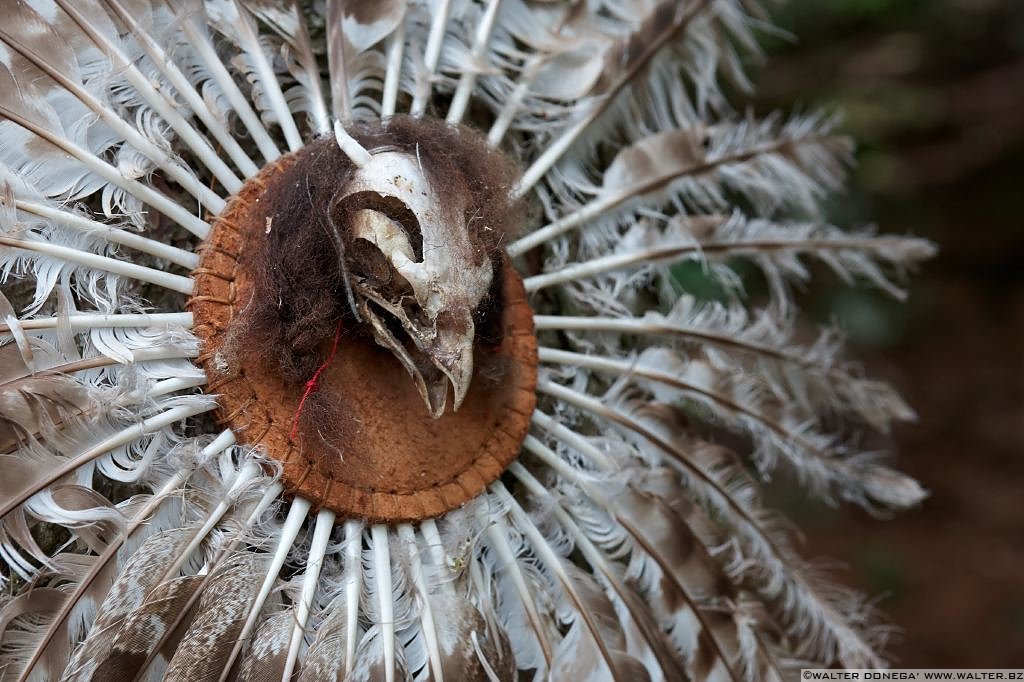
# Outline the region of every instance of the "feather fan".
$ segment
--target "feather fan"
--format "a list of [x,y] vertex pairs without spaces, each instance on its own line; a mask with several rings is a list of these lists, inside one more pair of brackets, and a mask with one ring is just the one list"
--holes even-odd
[[[841,188],[853,151],[836,118],[816,113],[758,119],[737,114],[766,14],[749,0],[655,0],[561,3],[514,0],[24,0],[10,6],[0,31],[0,660],[2,682],[141,679],[246,681],[783,680],[799,665],[884,666],[884,632],[866,600],[799,555],[790,525],[762,503],[762,482],[783,469],[819,499],[885,514],[920,504],[926,491],[835,424],[885,431],[915,415],[891,386],[865,377],[843,353],[840,330],[809,332],[791,294],[821,263],[844,281],[904,297],[904,273],[935,252],[925,240],[833,226],[822,219],[824,201]],[[723,300],[702,300],[677,280],[678,265],[689,260],[722,286]],[[768,286],[756,307],[744,291],[752,267]]]

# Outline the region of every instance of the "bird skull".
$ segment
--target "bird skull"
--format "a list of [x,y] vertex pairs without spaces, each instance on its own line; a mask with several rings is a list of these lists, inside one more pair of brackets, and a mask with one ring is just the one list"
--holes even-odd
[[443,201],[418,162],[416,155],[386,150],[371,155],[369,161],[357,169],[340,193],[335,205],[344,212],[352,251],[348,260],[359,312],[369,324],[376,342],[391,351],[411,375],[432,416],[436,419],[444,413],[450,382],[454,395],[453,410],[462,404],[473,376],[474,316],[490,288],[494,272],[489,257],[473,244],[460,198],[446,196]]

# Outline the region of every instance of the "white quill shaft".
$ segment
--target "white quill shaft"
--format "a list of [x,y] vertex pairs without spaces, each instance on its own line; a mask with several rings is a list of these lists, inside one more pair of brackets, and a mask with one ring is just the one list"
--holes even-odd
[[405,42],[405,21],[401,21],[395,31],[387,40],[387,60],[384,84],[382,92],[381,109],[381,118],[386,118],[393,115],[396,110],[397,96],[400,84]]
[[[465,112],[476,84],[478,73],[472,67],[461,75],[446,118],[447,123],[454,125],[460,123]],[[487,47],[502,0],[489,0],[485,13],[478,27],[471,55],[474,66],[481,65],[487,53]]]
[[0,246],[26,250],[54,257],[69,262],[127,277],[140,281],[158,285],[167,289],[190,295],[195,284],[191,278],[165,272],[123,260],[97,255],[69,247],[62,246],[43,241],[15,239],[0,236]]
[[487,527],[488,538],[497,555],[499,566],[508,571],[514,587],[520,599],[532,628],[536,636],[547,666],[550,668],[553,657],[551,643],[546,629],[538,611],[536,603],[525,578],[518,565],[518,561],[507,539],[508,532],[505,520],[497,517],[494,522]]
[[15,204],[18,209],[53,221],[89,235],[96,235],[110,242],[122,245],[167,260],[190,270],[198,266],[199,258],[196,254],[163,242],[145,237],[136,233],[99,222],[71,212],[40,203],[16,199]]
[[[423,519],[420,525],[420,531],[431,554],[431,558],[434,565],[438,567],[446,566],[448,561],[445,553],[444,544],[434,519]],[[450,587],[449,583],[445,583],[446,586]]]
[[159,43],[143,29],[119,0],[103,0],[113,13],[118,17],[147,54],[153,63],[164,75],[193,112],[246,178],[256,175],[259,169],[223,123],[216,118],[195,88]]
[[182,551],[180,556],[170,565],[157,583],[161,583],[176,576],[178,571],[185,563],[206,537],[220,521],[235,501],[235,496],[244,486],[261,472],[260,466],[253,462],[248,462],[240,469],[225,496],[207,516],[203,524],[194,535],[190,542]]
[[532,415],[531,420],[541,428],[587,457],[593,465],[602,471],[609,472],[617,471],[618,467],[611,458],[577,433],[540,410],[535,410]]
[[414,529],[411,525],[406,523],[397,527],[399,538],[405,546],[410,570],[415,588],[420,595],[420,618],[431,670],[433,678],[437,682],[444,682],[444,675],[442,665],[442,660],[430,597],[430,592],[423,574],[422,565]]
[[122,189],[171,219],[179,225],[199,237],[204,238],[208,235],[210,227],[208,223],[197,217],[165,195],[138,181],[125,178],[114,166],[98,158],[91,152],[70,141],[60,137],[4,106],[0,106],[0,115],[63,151],[80,162],[85,169],[99,176],[111,184]]
[[376,586],[380,619],[381,634],[384,656],[385,682],[395,682],[395,659],[396,653],[394,607],[394,597],[392,591],[392,579],[388,527],[382,524],[375,524],[370,527],[373,546],[374,573],[376,580]]
[[[161,96],[129,57],[107,39],[75,8],[66,0],[55,0],[89,37],[111,60],[115,69],[122,73],[136,91],[172,128],[224,186],[230,192],[236,192],[242,185],[238,178],[187,120],[172,107],[165,97]],[[225,204],[223,199],[201,185],[195,186],[196,179],[186,179],[185,187],[192,186],[213,213],[221,213]],[[142,151],[136,142],[131,143]]]
[[[233,77],[224,65],[209,37],[195,26],[191,17],[182,17],[182,29],[190,44],[206,69],[207,69],[250,135],[267,162],[275,161],[282,153],[235,82]],[[177,8],[176,0],[166,0],[179,15],[188,13]]]
[[491,484],[491,490],[508,506],[510,514],[515,521],[517,526],[526,536],[536,555],[549,571],[555,575],[591,635],[598,650],[608,666],[612,679],[617,682],[622,678],[601,634],[586,608],[582,599],[577,592],[572,579],[566,572],[561,559],[552,549],[550,545],[519,503],[508,491],[500,481]]
[[[37,53],[14,38],[4,31],[0,29],[0,40],[5,43],[46,74],[75,97],[128,143],[167,173],[175,181],[192,196],[215,212],[221,211],[225,204],[224,199],[205,186],[192,174],[108,107],[86,89],[58,71]],[[235,189],[240,186],[236,178]]]
[[[189,468],[180,471],[166,481],[159,492],[150,498],[146,504],[123,529],[119,536],[110,542],[103,554],[97,558],[89,572],[79,582],[74,592],[70,594],[60,612],[55,615],[39,645],[23,671],[20,682],[25,682],[31,674],[33,669],[43,655],[53,637],[57,634],[77,602],[103,570],[104,566],[112,560],[128,538],[151,516],[167,497],[183,485],[194,474],[194,469]],[[225,430],[216,439],[203,449],[199,459],[214,457],[235,442],[234,434],[229,430]]]
[[32,496],[84,465],[117,448],[139,439],[148,434],[187,418],[213,410],[216,406],[213,402],[205,404],[185,405],[171,408],[161,413],[119,431],[87,449],[47,475],[33,485],[12,498],[5,500],[0,507],[0,520]]
[[422,116],[432,93],[432,82],[440,57],[451,7],[451,0],[438,0],[433,6],[433,16],[423,60],[423,81],[418,84],[410,110],[410,114],[417,117]]
[[257,595],[250,608],[249,614],[239,634],[238,639],[227,659],[218,682],[223,682],[229,678],[234,663],[252,632],[265,602],[271,591],[280,571],[292,548],[294,542],[313,504],[304,498],[295,496],[282,529],[274,555],[268,566],[266,576]]
[[243,49],[251,57],[256,68],[260,83],[281,128],[291,151],[296,151],[302,147],[304,143],[289,109],[275,72],[260,43],[258,30],[249,12],[239,0],[233,0],[240,21],[235,27]]
[[[83,313],[70,315],[65,322],[71,330],[86,330],[96,328],[191,328],[193,324],[192,313],[117,314],[96,314]],[[21,321],[19,326],[26,331],[55,329],[60,322],[60,317],[40,317]],[[0,333],[10,333],[10,328],[5,324],[0,324]]]
[[345,673],[346,677],[352,672],[356,650],[359,639],[359,614],[360,594],[362,587],[362,524],[356,520],[346,520],[345,525],[345,570],[346,610]]
[[301,597],[295,608],[295,621],[289,645],[285,668],[282,677],[283,682],[289,681],[296,666],[299,652],[306,629],[306,625],[317,588],[327,546],[334,525],[335,513],[321,508],[316,517],[313,537],[303,579]]
[[523,99],[528,95],[532,78],[536,73],[536,68],[540,61],[538,57],[533,57],[524,70],[523,74],[505,101],[489,131],[487,137],[488,144],[493,147],[498,147],[510,127],[514,121],[519,108],[522,104]]

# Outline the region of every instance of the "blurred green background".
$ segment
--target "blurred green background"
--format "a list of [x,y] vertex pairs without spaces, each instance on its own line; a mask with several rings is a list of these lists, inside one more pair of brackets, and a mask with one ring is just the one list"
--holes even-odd
[[905,667],[1024,667],[1024,0],[795,0],[772,8],[775,23],[797,38],[769,40],[770,61],[756,75],[759,112],[821,105],[844,112],[844,129],[858,141],[858,163],[847,195],[836,198],[830,218],[845,227],[876,223],[883,232],[910,233],[937,241],[942,251],[913,280],[906,306],[871,293],[844,288],[827,277],[816,279],[805,295],[805,307],[819,323],[839,322],[851,336],[851,356],[863,360],[868,372],[894,382],[919,412],[919,422],[898,428],[891,438],[863,443],[896,451],[900,467],[917,476],[932,493],[922,508],[887,521],[846,509],[838,511],[798,502],[799,496],[782,496],[786,510],[807,534],[805,554],[831,556],[845,563],[836,577],[881,597],[878,606],[899,629],[890,647],[894,665]]

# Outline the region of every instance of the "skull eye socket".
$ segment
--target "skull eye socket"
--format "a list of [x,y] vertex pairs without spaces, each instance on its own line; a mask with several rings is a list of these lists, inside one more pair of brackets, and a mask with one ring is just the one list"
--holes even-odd
[[408,284],[395,270],[384,254],[376,245],[365,239],[356,238],[348,248],[350,255],[350,269],[352,274],[365,280],[369,285],[389,294],[388,298],[394,298],[410,288]]
[[362,210],[370,210],[384,215],[403,229],[413,253],[412,261],[423,262],[423,239],[419,222],[415,214],[406,204],[396,197],[382,194],[374,191],[360,191],[345,196],[335,201],[330,212],[335,224],[343,226],[347,236],[348,246],[360,240],[352,229],[356,214]]

